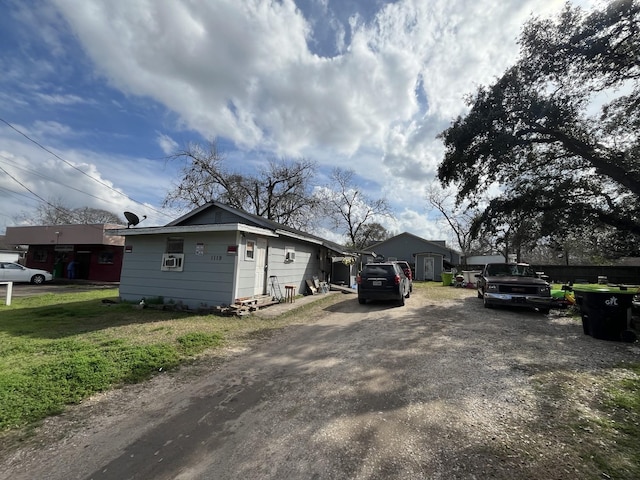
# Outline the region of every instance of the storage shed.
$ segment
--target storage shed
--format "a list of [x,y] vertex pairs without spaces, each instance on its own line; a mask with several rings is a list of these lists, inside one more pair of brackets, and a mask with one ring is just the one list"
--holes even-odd
[[460,254],[447,246],[444,240],[427,240],[408,232],[404,232],[391,238],[368,247],[367,250],[386,258],[406,261],[410,264],[414,272],[414,280],[430,280],[441,281],[440,276],[445,266],[454,265],[460,263]]

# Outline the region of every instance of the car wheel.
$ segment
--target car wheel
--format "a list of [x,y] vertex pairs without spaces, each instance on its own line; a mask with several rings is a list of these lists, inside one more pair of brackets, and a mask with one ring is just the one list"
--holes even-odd
[[366,303],[366,299],[361,297],[358,297],[358,300],[359,304],[364,304]]
[[485,308],[493,308],[493,305],[488,302],[486,297],[487,296],[483,295],[483,304]]
[[400,297],[398,304],[398,306],[404,306],[405,304],[405,296],[401,294]]
[[481,291],[479,289],[477,292],[477,298],[482,299],[483,297],[483,295]]
[[411,290],[408,290],[406,295],[405,298],[410,298],[411,292]]
[[31,279],[31,283],[34,284],[38,285],[44,283],[45,281],[45,277],[42,275],[34,275]]
[[550,313],[550,309],[548,308],[541,308],[540,307],[539,312],[544,315],[548,315]]

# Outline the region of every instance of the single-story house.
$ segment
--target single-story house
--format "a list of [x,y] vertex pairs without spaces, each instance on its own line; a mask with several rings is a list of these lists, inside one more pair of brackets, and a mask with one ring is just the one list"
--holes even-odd
[[5,235],[0,235],[0,261],[5,262],[11,262],[24,264],[25,260],[24,259],[26,252],[26,248],[20,245],[16,246],[11,246],[6,243]]
[[[367,247],[368,251],[382,256],[387,259],[407,261],[414,271],[414,279],[419,280],[431,280],[440,281],[442,271],[448,269],[453,265],[457,265],[460,261],[460,254],[447,246],[444,240],[429,241],[410,233],[405,232],[386,240]],[[364,263],[373,259],[373,254],[370,259],[365,255]]]
[[285,296],[285,286],[293,286],[297,294],[309,292],[309,283],[324,282],[351,284],[356,270],[347,259],[353,257],[343,246],[229,206],[218,202],[211,202],[164,226],[156,227],[118,229],[112,232],[125,238],[124,258],[120,284],[121,300],[138,302],[144,299],[162,299],[164,303],[180,303],[190,308],[209,308],[237,303],[238,300],[267,295],[280,299]]
[[24,262],[23,257],[24,259],[24,254],[17,250],[0,250],[0,262],[10,262],[17,263]]
[[68,276],[68,264],[74,260],[74,278],[96,281],[113,282],[119,282],[124,246],[124,237],[107,234],[106,231],[124,227],[116,224],[69,224],[67,225],[30,226],[13,226],[6,229],[5,242],[10,245],[18,246],[23,245],[28,246],[26,257],[25,266],[32,268],[43,269],[53,273],[54,278],[64,278]]

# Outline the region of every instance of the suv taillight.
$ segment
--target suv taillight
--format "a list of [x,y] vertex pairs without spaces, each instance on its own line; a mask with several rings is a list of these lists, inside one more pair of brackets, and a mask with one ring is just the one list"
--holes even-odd
[[399,285],[401,280],[399,275],[395,275],[394,282],[395,280],[395,285]]
[[361,284],[361,275],[357,275],[357,276],[356,280],[358,285]]

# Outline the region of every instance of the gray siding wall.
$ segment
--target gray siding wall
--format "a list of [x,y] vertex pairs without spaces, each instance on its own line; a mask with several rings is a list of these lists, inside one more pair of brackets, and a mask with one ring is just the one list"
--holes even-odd
[[[167,235],[128,237],[125,244],[132,247],[131,253],[125,251],[120,286],[120,296],[123,300],[137,302],[144,298],[152,298],[163,297],[165,303],[180,301],[191,308],[196,308],[202,305],[212,306],[232,303],[234,299],[235,267],[237,255],[227,255],[227,246],[238,244],[237,234],[233,232],[223,232],[212,234],[190,234],[180,235],[184,240],[184,262],[183,271],[161,271],[162,256],[165,252]],[[198,243],[204,243],[204,255],[198,255],[195,248]]]
[[205,225],[216,224],[239,223],[249,223],[247,220],[233,213],[217,208],[210,208],[204,210],[198,214],[182,223],[184,225]]
[[[426,255],[418,255],[416,258],[415,275],[415,279],[421,281],[425,280],[425,271]],[[441,274],[443,270],[443,260],[442,256],[438,255],[431,256],[434,260],[434,268],[433,279],[429,280],[440,281],[441,279]]]
[[418,256],[415,260],[415,280],[421,281],[425,279],[424,276],[424,272],[425,260],[423,256]]
[[399,260],[403,260],[413,264],[416,260],[412,255],[418,253],[435,253],[443,255],[445,260],[455,263],[459,263],[459,254],[453,252],[445,246],[443,241],[428,241],[412,235],[404,234],[400,234],[378,245],[371,248],[377,254],[381,254],[385,257],[395,257]]
[[[308,244],[300,241],[279,238],[275,239],[269,239],[268,260],[268,276],[276,276],[284,296],[284,285],[292,285],[296,287],[296,294],[302,294],[307,293],[306,280],[318,276],[321,281],[320,261],[318,257],[322,254],[322,249],[320,245]],[[292,247],[295,251],[295,262],[287,261],[285,257],[285,251],[287,247]],[[267,290],[272,294],[271,290]]]

